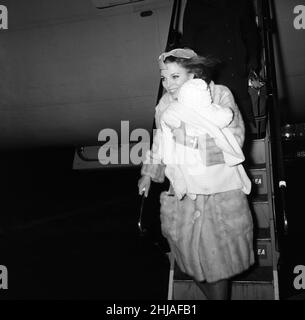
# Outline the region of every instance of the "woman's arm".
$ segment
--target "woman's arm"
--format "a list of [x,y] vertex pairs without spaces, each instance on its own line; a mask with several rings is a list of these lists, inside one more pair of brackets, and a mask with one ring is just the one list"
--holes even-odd
[[239,109],[235,102],[234,98],[230,90],[226,87],[222,86],[223,90],[221,90],[221,93],[219,98],[219,102],[214,101],[225,108],[230,108],[233,112],[233,119],[231,123],[230,123],[228,127],[235,137],[240,147],[242,147],[244,142],[245,136],[245,129],[244,122]]
[[160,135],[157,133],[160,131],[156,131],[153,136],[153,142],[152,149],[147,152],[146,159],[143,164],[141,170],[141,177],[138,182],[138,187],[140,196],[144,192],[145,196],[147,197],[150,189],[151,181],[157,182],[161,183],[164,182],[165,176],[165,167],[162,163],[160,158],[158,157],[160,145]]
[[165,167],[162,163],[160,155],[161,141],[161,137],[160,132],[161,131],[157,130],[154,133],[153,138],[153,142],[151,150],[147,152],[146,158],[141,169],[141,175],[144,176],[149,176],[154,182],[158,182],[160,183],[164,182],[164,177],[165,177],[164,173]]
[[165,175],[164,171],[166,166],[162,163],[161,156],[161,152],[162,145],[161,141],[160,120],[160,116],[163,111],[166,107],[163,96],[156,108],[155,119],[156,126],[156,130],[154,130],[153,138],[153,142],[151,150],[147,152],[146,159],[143,164],[141,171],[141,175],[150,177],[154,182],[158,182],[160,183],[164,182]]

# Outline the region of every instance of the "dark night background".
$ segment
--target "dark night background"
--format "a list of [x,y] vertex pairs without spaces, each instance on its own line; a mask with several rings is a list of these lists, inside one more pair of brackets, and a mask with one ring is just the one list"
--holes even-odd
[[[141,237],[137,226],[140,203],[137,187],[140,171],[139,167],[105,170],[73,170],[75,147],[87,141],[96,142],[97,133],[102,125],[111,126],[117,119],[121,120],[121,112],[131,115],[135,126],[150,127],[153,117],[153,108],[156,98],[159,75],[154,58],[163,51],[165,36],[158,33],[159,23],[165,31],[168,11],[162,11],[157,18],[139,28],[133,28],[142,43],[136,47],[130,38],[126,39],[126,54],[134,58],[134,63],[139,63],[140,50],[150,50],[145,59],[151,59],[148,78],[142,79],[143,68],[148,65],[146,60],[131,74],[124,69],[131,61],[123,60],[120,65],[121,81],[116,87],[109,81],[104,82],[105,71],[100,65],[101,53],[106,55],[105,61],[115,54],[101,40],[101,34],[108,36],[109,29],[103,30],[92,2],[86,0],[44,1],[32,1],[2,0],[0,4],[7,5],[9,12],[9,31],[0,31],[0,59],[6,63],[0,64],[0,96],[0,163],[1,167],[0,248],[0,264],[8,267],[9,281],[8,290],[0,290],[0,299],[39,299],[166,300],[167,294],[169,263],[164,251],[165,246],[160,234],[158,211],[158,189],[156,185],[148,201],[150,209],[145,214],[146,223],[151,233],[149,237]],[[305,157],[299,156],[305,149],[305,139],[295,139],[295,141],[283,141],[287,187],[287,214],[289,226],[289,235],[283,238],[279,272],[280,280],[280,295],[282,299],[304,299],[304,290],[294,290],[293,285],[293,270],[296,265],[305,265],[305,212],[304,205]],[[293,31],[293,7],[299,2],[279,0],[276,7],[279,35],[276,60],[279,83],[280,103],[283,124],[304,122],[304,67],[304,30]],[[106,93],[115,98],[118,87],[128,97],[126,107],[110,108],[106,117],[99,106]],[[123,55],[124,38],[118,38],[117,53]],[[148,42],[146,28],[155,32]],[[115,72],[109,66],[108,73],[115,76]],[[100,88],[102,83],[108,83],[104,91]],[[136,48],[133,52],[127,44]],[[112,122],[107,124],[108,117]]]

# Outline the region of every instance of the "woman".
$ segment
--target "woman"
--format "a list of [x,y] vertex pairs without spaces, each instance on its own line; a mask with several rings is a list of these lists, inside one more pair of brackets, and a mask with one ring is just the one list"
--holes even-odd
[[[253,227],[251,215],[245,193],[240,188],[218,193],[197,194],[196,199],[186,196],[179,200],[177,196],[169,197],[167,193],[161,193],[161,226],[163,234],[168,240],[172,251],[181,270],[191,276],[209,299],[228,299],[228,279],[237,274],[249,268],[254,262],[254,257],[252,244],[253,232]],[[225,108],[230,108],[233,112],[233,120],[228,126],[241,148],[244,141],[244,124],[237,106],[229,89],[220,85],[216,85],[212,82],[208,71],[211,64],[209,60],[199,56],[193,51],[189,49],[175,49],[160,56],[159,61],[162,83],[166,91],[156,108],[155,120],[157,128],[160,128],[160,119],[171,103],[177,99],[179,90],[186,81],[195,78],[201,78],[209,84],[209,88],[213,102]],[[140,194],[148,195],[151,182],[163,182],[165,177],[165,167],[159,156],[161,133],[158,129],[154,137],[153,146],[141,171],[142,176],[138,184]],[[224,163],[224,156],[222,151],[216,144],[214,139],[206,133],[205,138],[207,165],[212,166]],[[214,178],[221,179],[221,173]]]

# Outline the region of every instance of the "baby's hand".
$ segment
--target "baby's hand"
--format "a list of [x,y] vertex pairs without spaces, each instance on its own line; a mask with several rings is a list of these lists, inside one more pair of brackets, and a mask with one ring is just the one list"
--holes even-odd
[[177,143],[183,144],[185,143],[186,135],[186,130],[185,132],[184,124],[180,124],[182,125],[178,128],[173,128],[172,133],[174,138]]

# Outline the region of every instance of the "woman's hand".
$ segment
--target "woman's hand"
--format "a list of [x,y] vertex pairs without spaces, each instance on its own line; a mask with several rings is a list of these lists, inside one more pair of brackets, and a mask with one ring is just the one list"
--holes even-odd
[[151,183],[151,177],[145,175],[141,177],[138,182],[139,193],[141,196],[144,191],[145,198],[146,196],[147,198]]

